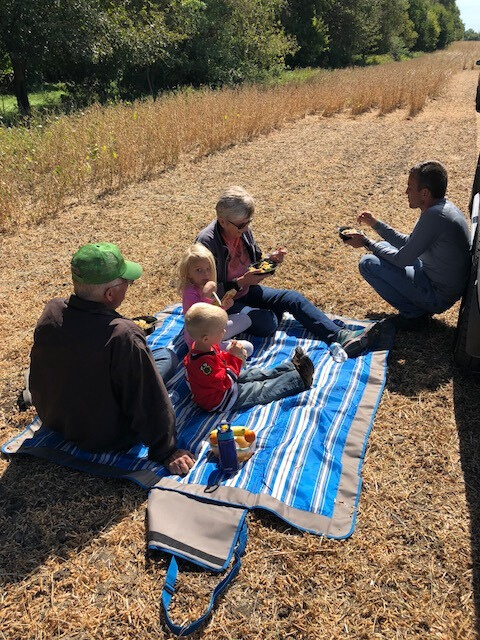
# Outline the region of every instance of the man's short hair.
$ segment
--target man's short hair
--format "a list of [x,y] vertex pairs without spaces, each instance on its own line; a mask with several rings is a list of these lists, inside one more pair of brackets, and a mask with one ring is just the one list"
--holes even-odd
[[410,169],[410,174],[414,174],[417,178],[418,186],[420,190],[425,188],[429,190],[433,198],[443,198],[446,193],[448,180],[447,171],[443,164],[437,161],[426,161],[416,165]]
[[194,341],[199,340],[205,335],[209,335],[220,329],[226,325],[228,318],[226,311],[216,305],[200,302],[192,305],[185,314],[185,328]]
[[120,284],[123,282],[123,278],[118,278],[109,282],[100,284],[91,284],[81,283],[74,280],[73,282],[74,292],[78,297],[91,302],[104,302],[104,295],[107,289]]
[[251,217],[255,211],[255,203],[253,198],[242,186],[231,186],[224,190],[221,194],[216,206],[216,210],[217,216],[223,219],[229,219],[240,220]]

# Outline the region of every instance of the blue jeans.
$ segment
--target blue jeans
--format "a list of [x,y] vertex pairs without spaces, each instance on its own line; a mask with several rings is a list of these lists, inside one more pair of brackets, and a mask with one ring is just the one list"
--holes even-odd
[[229,309],[229,313],[247,313],[252,320],[252,324],[248,331],[254,335],[261,336],[268,336],[274,333],[284,312],[288,312],[308,330],[322,340],[328,343],[332,342],[341,327],[330,319],[301,294],[292,290],[281,290],[257,285],[250,287],[246,295],[235,301],[233,306]]
[[165,384],[174,374],[179,362],[177,355],[171,350],[165,347],[160,347],[152,349],[152,353],[155,363],[157,369]]
[[239,376],[237,382],[238,395],[231,409],[246,409],[253,406],[266,404],[296,394],[305,390],[305,386],[297,370],[291,361],[287,361],[270,369],[262,369],[258,367],[253,367],[242,372]]
[[403,268],[399,268],[372,254],[363,255],[359,263],[359,270],[364,279],[369,283],[382,298],[408,318],[414,318],[427,313],[432,314],[441,313],[452,305],[440,297],[433,287],[429,279],[424,272],[422,261],[418,258],[413,264]]

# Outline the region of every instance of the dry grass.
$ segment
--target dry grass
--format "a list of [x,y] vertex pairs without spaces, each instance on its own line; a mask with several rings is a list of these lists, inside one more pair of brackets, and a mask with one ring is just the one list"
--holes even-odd
[[459,43],[448,51],[424,56],[415,60],[373,67],[320,72],[310,82],[267,88],[253,86],[234,90],[183,92],[166,96],[155,102],[150,100],[111,107],[94,106],[79,114],[54,118],[49,124],[34,125],[30,130],[0,128],[0,229],[8,230],[20,224],[39,222],[73,200],[84,201],[93,193],[108,192],[145,179],[176,165],[182,157],[198,158],[231,145],[247,141],[291,121],[316,113],[328,116],[347,110],[354,116],[375,109],[381,115],[406,107],[410,116],[416,115],[424,106],[427,99],[437,97],[452,72],[466,67],[475,59],[475,43]]
[[[313,116],[192,163],[185,160],[156,178],[84,205],[67,208],[35,228],[20,227],[2,236],[2,279],[0,283],[0,433],[2,442],[15,435],[28,418],[13,408],[32,341],[32,330],[46,300],[70,292],[68,265],[71,254],[83,241],[108,240],[118,243],[127,256],[142,263],[146,272],[136,287],[131,288],[121,311],[130,316],[156,311],[177,298],[170,276],[185,246],[211,218],[218,192],[228,184],[242,184],[257,197],[255,236],[265,251],[283,243],[290,252],[271,285],[298,288],[323,309],[361,318],[384,314],[390,310],[362,281],[357,271],[358,252],[345,248],[338,239],[335,226],[352,223],[356,212],[367,207],[405,232],[413,226],[417,213],[407,208],[404,192],[408,167],[429,156],[445,161],[450,173],[449,196],[465,210],[478,152],[473,104],[478,73],[468,65],[453,76],[437,99],[429,102],[415,118],[408,119],[408,107],[378,118],[376,114]],[[348,638],[354,640],[475,640],[480,597],[480,379],[461,375],[452,365],[451,352],[457,307],[437,318],[431,331],[398,335],[390,360],[387,383],[368,444],[356,532],[347,541],[333,541],[295,532],[265,513],[248,515],[249,539],[242,569],[195,640],[327,640]],[[145,555],[145,492],[125,482],[92,478],[39,461],[22,459],[0,463],[0,640],[147,640],[172,637],[159,619],[159,599],[167,565],[164,556],[152,558]],[[218,578],[184,566],[172,610],[178,622],[200,615]]]

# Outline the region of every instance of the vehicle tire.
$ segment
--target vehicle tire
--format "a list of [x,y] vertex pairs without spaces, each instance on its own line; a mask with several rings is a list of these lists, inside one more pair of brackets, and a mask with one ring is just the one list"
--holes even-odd
[[[474,372],[480,372],[480,298],[478,289],[480,280],[479,268],[480,258],[480,241],[479,226],[478,223],[472,246],[472,265],[468,284],[462,299],[457,325],[454,346],[454,361],[460,368]],[[480,156],[479,156],[474,179],[469,209],[472,221],[478,218],[478,206],[473,212],[473,202],[475,194],[480,193]]]

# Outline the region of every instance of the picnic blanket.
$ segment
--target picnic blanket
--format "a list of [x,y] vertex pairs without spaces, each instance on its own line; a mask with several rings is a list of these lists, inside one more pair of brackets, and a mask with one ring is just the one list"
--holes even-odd
[[[244,411],[210,414],[196,407],[192,402],[181,365],[167,386],[175,406],[179,446],[195,453],[197,463],[185,477],[169,475],[164,467],[148,460],[146,447],[139,445],[124,453],[89,454],[66,442],[34,421],[21,435],[2,446],[2,453],[12,456],[17,453],[31,454],[90,473],[130,479],[149,489],[149,548],[168,552],[178,557],[184,557],[212,570],[225,570],[235,552],[233,572],[238,571],[239,561],[246,540],[245,515],[250,509],[266,509],[298,529],[335,538],[346,538],[353,533],[361,487],[361,469],[367,441],[385,383],[388,351],[392,347],[394,330],[386,323],[380,340],[374,351],[339,364],[333,360],[326,344],[316,339],[286,313],[274,337],[262,338],[247,336],[255,346],[249,364],[262,367],[271,367],[293,356],[295,346],[301,345],[315,364],[314,384],[310,390],[268,405],[254,407]],[[225,421],[254,430],[257,436],[255,454],[231,477],[222,474],[208,444],[209,433]],[[159,313],[155,331],[147,338],[151,347],[168,346],[181,354],[184,350],[182,308],[178,304]],[[169,573],[163,602],[169,626],[178,633],[182,630],[169,621],[167,611],[176,575],[176,563]],[[347,326],[357,328],[363,325],[356,321],[347,321]]]
[[[93,474],[131,479],[147,489],[154,486],[204,498],[210,495],[215,501],[250,508],[265,508],[300,529],[337,538],[347,538],[353,531],[361,484],[361,469],[366,443],[385,382],[387,353],[394,337],[387,329],[375,351],[340,364],[333,361],[325,343],[317,340],[286,313],[275,336],[266,338],[249,337],[255,348],[250,364],[269,368],[292,356],[296,345],[302,345],[316,366],[313,389],[277,402],[235,413],[209,414],[192,404],[182,365],[167,386],[175,401],[179,446],[195,452],[197,463],[186,477],[170,476],[163,466],[148,460],[146,447],[139,445],[124,453],[117,452],[97,454],[87,453],[42,427],[37,418],[23,433],[1,447],[3,454],[26,453]],[[225,421],[254,430],[257,435],[256,453],[233,478],[224,477],[210,451],[207,435]],[[151,346],[169,346],[181,352],[184,345],[182,333],[183,321],[180,305],[175,305],[158,314],[157,328],[147,339]],[[358,327],[362,324],[354,322],[347,326]]]

